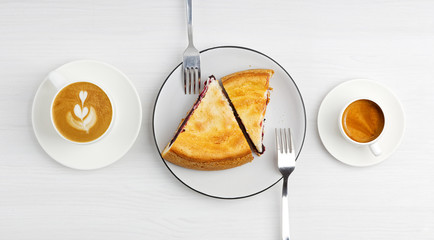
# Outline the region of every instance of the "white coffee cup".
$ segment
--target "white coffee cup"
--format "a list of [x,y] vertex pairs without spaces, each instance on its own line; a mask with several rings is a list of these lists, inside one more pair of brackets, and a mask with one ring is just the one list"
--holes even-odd
[[[91,144],[96,142],[100,140],[110,132],[114,123],[116,114],[114,102],[106,90],[99,85],[94,82],[86,80],[76,80],[74,81],[66,78],[61,74],[53,70],[48,76],[48,81],[57,91],[51,101],[50,110],[50,115],[51,123],[53,127],[60,137],[69,142],[77,144]],[[109,127],[105,131],[105,132],[95,139],[91,141],[84,142],[74,141],[65,137],[59,130],[56,125],[53,116],[53,105],[58,95],[63,89],[72,84],[78,82],[85,82],[93,84],[100,88],[104,92],[108,98],[110,102],[112,110],[112,116]]]
[[[382,109],[380,104],[372,99],[368,98],[356,98],[358,99],[353,99],[346,104],[344,106],[341,111],[339,115],[338,122],[339,129],[343,137],[349,142],[357,146],[364,147],[369,147],[369,148],[373,155],[378,156],[382,154],[382,151],[378,143],[378,140],[383,136],[385,128],[386,128],[386,118],[384,112],[384,110]],[[374,103],[377,106],[379,111],[383,117],[384,122],[380,133],[372,140],[367,142],[363,142],[357,141],[353,139],[345,132],[343,124],[343,120],[346,109],[352,104],[358,101],[362,101],[363,100]]]

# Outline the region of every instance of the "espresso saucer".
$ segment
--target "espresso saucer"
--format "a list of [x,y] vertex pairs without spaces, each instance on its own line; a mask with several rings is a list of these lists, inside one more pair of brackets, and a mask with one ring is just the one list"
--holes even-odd
[[[398,147],[403,137],[405,126],[405,115],[401,104],[393,92],[392,92],[385,86],[375,81],[364,79],[357,79],[345,82],[337,86],[329,92],[322,102],[318,114],[318,129],[320,137],[324,146],[332,156],[343,163],[353,166],[362,167],[374,165],[379,163],[390,157]],[[378,156],[373,155],[367,146],[356,146],[348,141],[341,135],[338,124],[339,113],[347,102],[355,98],[366,98],[378,100],[385,115],[386,123],[383,135],[378,141],[379,145],[382,150],[382,154]]]
[[42,82],[37,91],[33,102],[32,113],[32,122],[34,131],[37,139],[46,153],[56,161],[65,166],[76,169],[85,170],[97,169],[110,165],[124,156],[134,143],[138,135],[140,129],[142,117],[142,110],[139,96],[135,88],[129,79],[122,72],[110,65],[105,63],[91,60],[81,60],[68,63],[54,70],[68,79],[75,80],[90,80],[104,88],[107,93],[111,98],[116,109],[116,115],[111,130],[101,139],[96,142],[88,144],[78,144],[67,141],[60,136],[51,124],[50,113],[50,108],[51,102],[57,91],[47,79]]

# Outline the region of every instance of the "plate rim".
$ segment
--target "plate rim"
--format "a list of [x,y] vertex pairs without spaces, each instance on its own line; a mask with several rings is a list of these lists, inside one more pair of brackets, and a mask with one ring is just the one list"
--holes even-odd
[[[155,99],[154,104],[152,116],[152,130],[154,142],[159,155],[162,161],[166,167],[176,179],[189,188],[194,191],[203,195],[214,198],[219,199],[231,200],[247,198],[253,196],[257,195],[269,189],[278,183],[283,177],[281,177],[276,181],[269,186],[261,190],[248,195],[233,197],[224,197],[208,194],[204,192],[198,190],[190,186],[177,176],[168,165],[166,161],[163,158],[156,139],[155,126],[155,113],[157,104],[162,90],[168,80],[177,69],[182,65],[182,61],[176,65],[174,69],[168,74],[165,80],[162,84]],[[200,51],[202,53],[213,50],[220,49],[227,49],[231,48],[236,49],[240,49],[253,52],[262,56],[270,60],[274,63],[280,67],[293,83],[297,91],[300,98],[303,111],[304,121],[304,128],[302,142],[298,153],[295,160],[297,160],[303,148],[305,142],[307,129],[307,117],[305,104],[300,90],[298,86],[294,80],[288,72],[276,61],[272,58],[265,54],[259,51],[249,48],[240,46],[230,45],[222,45],[208,48]]]

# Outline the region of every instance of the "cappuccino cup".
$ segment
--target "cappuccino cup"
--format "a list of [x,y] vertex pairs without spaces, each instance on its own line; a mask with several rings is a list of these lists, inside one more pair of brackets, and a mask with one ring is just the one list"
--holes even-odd
[[378,156],[382,154],[382,151],[378,144],[378,141],[383,134],[386,121],[384,112],[378,103],[372,99],[364,98],[358,98],[360,99],[355,99],[346,104],[341,111],[338,120],[338,124],[341,134],[345,139],[353,144],[361,147],[368,146],[373,155]]
[[115,110],[113,102],[105,90],[100,86],[93,82],[85,80],[77,81],[71,81],[53,70],[48,76],[48,80],[57,91],[51,102],[50,111],[51,122],[53,127],[60,136],[67,141],[79,144],[88,144],[96,142],[108,134],[113,124],[115,117]]

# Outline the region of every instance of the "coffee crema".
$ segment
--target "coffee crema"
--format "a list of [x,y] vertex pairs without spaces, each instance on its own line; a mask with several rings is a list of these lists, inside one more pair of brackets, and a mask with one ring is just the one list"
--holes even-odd
[[344,132],[348,137],[357,142],[363,143],[367,143],[372,141],[376,139],[380,135],[384,128],[385,120],[383,112],[379,106],[374,102],[366,99],[362,99],[353,102],[345,109],[341,120]]
[[71,141],[83,143],[94,141],[100,137],[107,131],[111,124],[113,116],[113,108],[110,99],[102,89],[96,85],[88,82],[76,82],[64,87],[57,95],[52,104],[52,117],[55,127],[62,136]]

